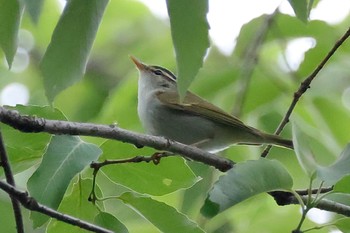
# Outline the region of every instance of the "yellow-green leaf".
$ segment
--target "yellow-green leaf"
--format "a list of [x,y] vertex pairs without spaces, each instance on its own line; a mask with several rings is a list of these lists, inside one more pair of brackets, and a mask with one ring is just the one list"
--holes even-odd
[[21,8],[20,4],[18,0],[0,0],[0,45],[5,54],[7,62],[11,68],[12,62],[17,49],[17,38],[21,16]]
[[108,0],[69,0],[56,27],[51,39],[51,41],[44,56],[40,66],[44,79],[44,83],[46,94],[51,103],[56,95],[63,90],[81,79],[84,74],[89,54],[105,9],[108,2]]
[[206,15],[208,11],[208,0],[167,0],[167,6],[170,19],[172,37],[176,55],[178,74],[177,81],[179,94],[183,97],[185,94],[188,88],[202,66],[204,57],[209,46],[209,42],[208,35],[209,25],[206,18]]

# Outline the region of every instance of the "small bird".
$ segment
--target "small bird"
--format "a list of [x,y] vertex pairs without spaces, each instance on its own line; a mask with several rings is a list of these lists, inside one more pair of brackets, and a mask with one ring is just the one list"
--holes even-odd
[[223,150],[235,144],[257,145],[266,144],[270,144],[293,149],[293,144],[291,140],[284,139],[279,136],[265,133],[252,127],[245,125],[242,121],[198,96],[188,91],[181,102],[177,91],[176,76],[168,70],[159,66],[150,66],[143,63],[134,57],[130,56],[139,71],[138,90],[138,114],[141,122],[146,131],[151,135],[160,136],[186,144],[194,146],[209,152],[215,153]]

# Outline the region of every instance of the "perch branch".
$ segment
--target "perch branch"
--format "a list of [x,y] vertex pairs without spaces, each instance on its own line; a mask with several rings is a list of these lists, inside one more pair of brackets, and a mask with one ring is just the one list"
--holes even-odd
[[114,125],[107,125],[87,123],[74,122],[54,120],[50,120],[33,116],[25,116],[18,113],[17,111],[9,110],[3,107],[0,107],[0,121],[10,126],[23,132],[33,133],[44,132],[55,134],[77,135],[98,137],[116,140],[136,145],[137,147],[146,146],[159,150],[164,150],[179,154],[187,158],[213,166],[223,172],[232,168],[235,163],[227,159],[194,147],[160,137],[147,135],[129,131]]

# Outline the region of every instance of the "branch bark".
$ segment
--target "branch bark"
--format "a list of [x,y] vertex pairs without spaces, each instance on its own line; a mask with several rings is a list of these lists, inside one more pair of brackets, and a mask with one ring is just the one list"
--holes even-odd
[[143,146],[147,146],[159,150],[164,150],[179,154],[187,158],[213,166],[221,171],[225,172],[233,167],[234,163],[230,160],[199,149],[195,147],[190,146],[160,137],[141,134],[126,130],[114,125],[107,125],[75,122],[52,120],[30,116],[24,116],[15,111],[0,107],[0,121],[10,126],[23,132],[31,133],[48,132],[46,133],[56,134],[77,135],[98,137],[116,140],[133,144],[138,147]]
[[26,208],[33,211],[39,212],[46,215],[56,219],[70,224],[93,232],[102,233],[112,233],[112,231],[103,228],[68,215],[60,213],[50,208],[39,203],[33,198],[29,196],[27,192],[20,191],[13,186],[2,181],[0,181],[0,189],[4,190],[4,191],[17,200]]
[[[7,183],[15,187],[15,182],[11,168],[10,163],[9,163],[7,154],[3,140],[1,130],[0,133],[0,157],[1,165],[3,168]],[[13,208],[15,219],[17,231],[19,233],[24,233],[24,231],[23,220],[19,202],[14,197],[10,195],[11,200]]]
[[[341,214],[345,216],[350,217],[350,207],[346,205],[336,202],[329,200],[323,199],[319,201],[315,207],[322,210],[330,211],[336,213]],[[298,200],[295,197],[292,193],[279,191],[274,191],[276,192],[271,192],[269,193],[275,200],[277,204],[281,206],[293,204],[299,204]],[[308,196],[306,195],[302,195],[300,196],[304,203],[308,203]]]
[[251,80],[256,66],[259,60],[259,53],[261,46],[263,43],[270,28],[274,21],[274,19],[278,12],[278,8],[271,14],[265,16],[264,20],[255,35],[245,52],[244,54],[243,63],[240,71],[238,84],[239,88],[236,97],[235,95],[235,100],[234,107],[232,111],[232,115],[240,117],[244,103],[245,101],[249,86]]
[[[289,119],[297,103],[303,94],[310,88],[310,84],[321,70],[341,45],[347,40],[350,35],[350,26],[348,29],[342,37],[337,41],[333,47],[328,53],[326,56],[311,74],[302,82],[301,83],[299,89],[294,93],[294,97],[290,106],[275,132],[276,135],[279,135],[289,121]],[[266,157],[268,154],[272,146],[267,146],[261,155],[261,157]]]

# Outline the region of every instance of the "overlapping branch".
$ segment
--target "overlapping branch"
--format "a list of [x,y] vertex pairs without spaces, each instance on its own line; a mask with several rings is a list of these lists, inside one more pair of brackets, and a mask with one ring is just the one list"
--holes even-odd
[[[3,140],[1,130],[0,132],[0,157],[1,165],[3,168],[7,183],[12,186],[15,186],[15,182],[11,168],[10,164],[8,160],[7,151],[6,153],[5,145]],[[17,199],[10,195],[11,200],[13,208],[15,219],[17,231],[19,233],[23,233],[24,231],[21,209],[20,210],[20,205]]]
[[[325,199],[321,199],[323,200],[318,201],[316,206],[315,207],[322,210],[330,211],[336,213],[341,214],[345,216],[350,217],[350,207],[341,203]],[[297,198],[291,193],[279,191],[274,191],[276,192],[271,192],[269,193],[275,200],[277,204],[281,206],[295,204],[300,204]],[[308,199],[308,195],[300,195],[300,197],[304,203],[306,203],[311,200]]]
[[73,225],[89,231],[100,233],[112,233],[112,231],[103,228],[74,217],[70,216],[66,214],[63,214],[52,209],[39,203],[34,199],[29,196],[27,192],[20,191],[11,185],[0,180],[0,189],[4,190],[7,193],[13,198],[20,202],[24,207],[30,210],[41,213],[56,219]]
[[[310,87],[311,83],[317,75],[322,69],[341,45],[347,40],[350,35],[350,26],[348,29],[342,37],[335,43],[333,47],[328,53],[326,56],[311,74],[302,82],[301,83],[299,89],[294,93],[294,97],[285,115],[281,121],[275,132],[276,135],[279,135],[287,124],[288,124],[289,120],[290,117],[297,103],[301,97]],[[268,154],[271,148],[271,146],[267,146],[261,155],[261,157],[266,157]]]

